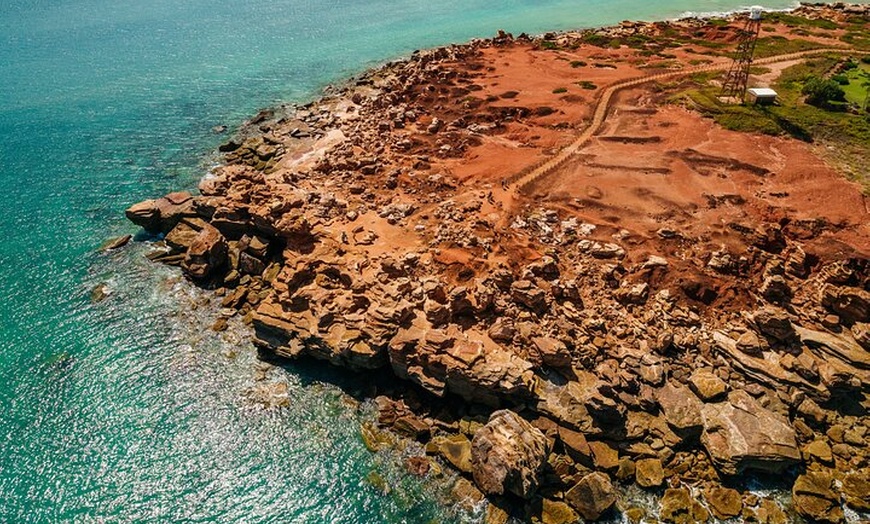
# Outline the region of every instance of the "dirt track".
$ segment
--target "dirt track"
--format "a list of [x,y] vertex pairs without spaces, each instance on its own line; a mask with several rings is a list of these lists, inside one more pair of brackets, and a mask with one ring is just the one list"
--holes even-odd
[[[689,75],[695,73],[724,70],[730,68],[731,61],[722,62],[684,69],[679,71],[650,75],[623,81],[606,88],[597,101],[596,109],[591,123],[575,141],[560,151],[556,156],[529,170],[523,170],[509,178],[509,190],[523,191],[542,178],[552,173],[580,151],[583,147],[598,131],[605,120],[614,94],[624,89],[650,82]],[[866,52],[857,52],[849,48],[824,48],[794,53],[779,55],[754,61],[754,64],[762,65],[795,60],[809,56],[826,53],[846,52],[862,54]]]

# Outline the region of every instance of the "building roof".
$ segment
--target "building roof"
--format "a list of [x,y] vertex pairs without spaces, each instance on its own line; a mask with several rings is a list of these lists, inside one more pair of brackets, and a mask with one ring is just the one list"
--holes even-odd
[[769,88],[750,88],[747,92],[757,97],[763,98],[770,97],[776,97],[778,93],[774,90]]

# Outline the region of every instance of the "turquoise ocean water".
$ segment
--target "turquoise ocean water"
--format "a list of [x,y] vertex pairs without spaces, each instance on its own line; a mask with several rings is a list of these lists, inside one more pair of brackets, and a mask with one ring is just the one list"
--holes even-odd
[[[658,19],[744,7],[738,0],[572,0],[440,0],[223,0],[3,0],[0,4],[0,302],[0,523],[101,522],[429,522],[474,521],[476,517],[442,510],[437,487],[407,478],[390,458],[369,455],[358,438],[359,415],[345,394],[361,384],[344,384],[328,370],[307,367],[273,371],[268,380],[287,382],[293,400],[288,408],[269,412],[253,408],[242,393],[253,384],[255,362],[248,340],[233,331],[218,336],[205,329],[217,313],[201,293],[182,282],[175,271],[145,262],[142,242],[108,256],[95,250],[106,238],[136,231],[122,216],[127,205],[174,190],[196,187],[220,138],[209,130],[220,123],[233,128],[263,106],[309,100],[329,84],[418,48],[495,34],[496,29],[530,33],[614,23],[624,19]],[[94,305],[90,289],[104,283],[110,298]],[[387,480],[389,493],[367,480],[373,470]],[[790,1],[766,0],[768,8],[790,7]]]

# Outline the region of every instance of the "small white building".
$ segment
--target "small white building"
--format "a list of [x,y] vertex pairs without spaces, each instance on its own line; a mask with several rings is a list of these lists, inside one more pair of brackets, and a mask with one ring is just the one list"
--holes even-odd
[[769,105],[774,104],[778,95],[776,91],[770,88],[751,88],[747,90],[748,100],[751,104],[760,105]]

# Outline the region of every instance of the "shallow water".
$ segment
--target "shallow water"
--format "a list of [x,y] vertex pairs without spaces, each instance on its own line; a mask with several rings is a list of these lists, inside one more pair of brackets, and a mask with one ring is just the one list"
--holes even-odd
[[[122,216],[129,204],[176,189],[193,188],[211,160],[210,152],[223,138],[210,130],[219,123],[234,127],[262,106],[308,100],[327,85],[418,48],[494,34],[497,29],[529,33],[613,23],[625,19],[653,19],[742,7],[737,1],[555,0],[468,1],[254,0],[204,1],[6,0],[0,3],[0,287],[0,522],[412,522],[474,520],[475,516],[448,514],[438,506],[438,488],[404,476],[388,457],[370,456],[357,436],[360,415],[327,369],[295,368],[271,372],[270,379],[289,383],[291,407],[269,413],[252,407],[242,396],[253,383],[255,361],[249,343],[243,335],[202,333],[218,313],[203,295],[180,281],[175,271],[153,265],[143,259],[144,243],[106,256],[94,251],[107,237],[136,231]],[[386,495],[365,479],[375,469],[393,489]],[[89,290],[105,282],[110,298],[92,305]],[[791,2],[772,0],[767,7],[786,8]]]

